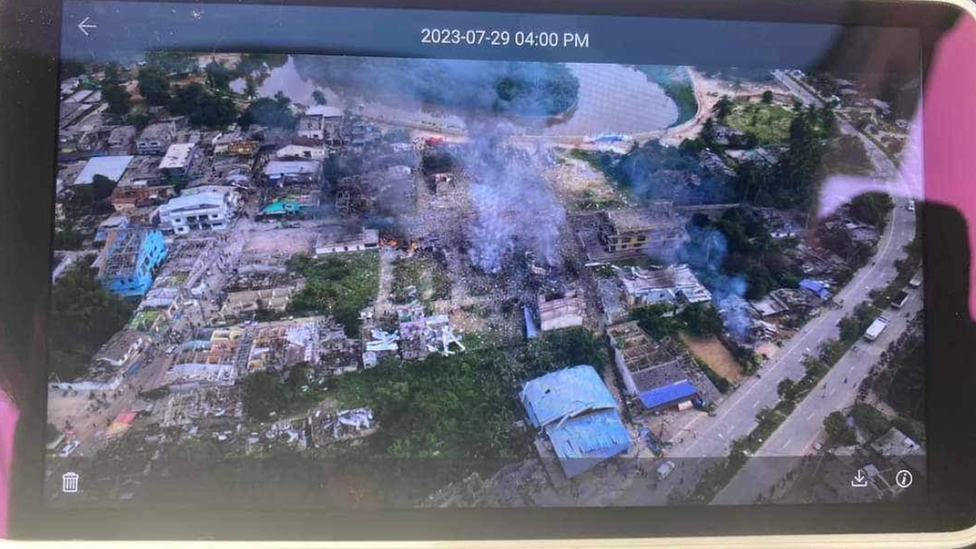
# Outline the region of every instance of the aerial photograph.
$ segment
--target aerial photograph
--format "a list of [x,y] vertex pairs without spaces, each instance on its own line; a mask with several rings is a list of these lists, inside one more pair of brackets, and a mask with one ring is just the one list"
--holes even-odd
[[[925,363],[922,254],[908,164],[918,80],[877,88],[855,75],[808,70],[395,58],[168,51],[62,63],[50,316],[46,501],[55,506],[294,505],[349,509],[481,507],[618,506],[888,501],[923,493],[925,466]],[[840,193],[830,182],[878,181],[871,192]]]

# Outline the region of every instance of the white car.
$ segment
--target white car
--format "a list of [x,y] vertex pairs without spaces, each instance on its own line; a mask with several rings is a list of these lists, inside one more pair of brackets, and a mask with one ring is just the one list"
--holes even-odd
[[914,200],[909,200],[906,206],[907,211],[912,212],[914,212],[916,208]]
[[60,458],[66,458],[70,456],[76,448],[80,445],[79,441],[75,440],[67,443],[62,449],[59,454]]

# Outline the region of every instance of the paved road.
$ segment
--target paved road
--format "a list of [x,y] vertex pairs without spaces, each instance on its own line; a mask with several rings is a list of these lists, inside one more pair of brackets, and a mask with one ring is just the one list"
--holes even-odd
[[[922,299],[919,291],[914,290],[902,312],[886,311],[885,315],[891,322],[888,329],[874,342],[859,341],[849,353],[843,357],[781,426],[777,429],[757,452],[756,457],[777,457],[810,455],[817,440],[822,437],[822,421],[829,413],[851,406],[855,399],[858,385],[867,375],[884,349],[906,329],[909,316],[922,309]],[[844,120],[840,120],[841,131],[860,137],[879,174],[896,174],[888,180],[896,207],[871,269],[858,276],[863,284],[886,285],[897,273],[894,262],[903,256],[902,247],[913,239],[915,232],[915,214],[907,210],[911,188],[917,188],[918,174],[898,174],[898,169],[881,150]],[[778,482],[796,463],[789,460],[751,460],[718,496],[712,502],[722,504],[749,503]],[[782,73],[774,73],[778,80],[806,102],[821,105],[819,100]],[[862,301],[867,292],[859,290],[853,281],[841,294],[847,309]]]
[[[871,289],[883,287],[896,276],[895,261],[904,256],[903,247],[913,239],[915,232],[915,214],[907,211],[909,188],[918,182],[904,180],[893,162],[869,140],[844,120],[838,119],[842,133],[859,136],[875,166],[878,178],[887,182],[895,203],[890,221],[878,244],[877,252],[869,265],[857,272],[851,281],[834,298],[841,306],[836,309],[826,309],[785,342],[775,357],[766,363],[758,375],[748,378],[717,410],[715,416],[700,414],[683,425],[682,431],[691,434],[675,440],[668,454],[669,458],[678,458],[681,467],[664,481],[653,485],[633,484],[617,502],[624,505],[641,504],[649,505],[665,503],[668,492],[688,493],[694,488],[701,473],[716,462],[713,458],[728,456],[732,441],[748,434],[756,425],[755,415],[761,408],[774,406],[778,400],[777,385],[784,379],[798,380],[805,374],[804,359],[806,355],[816,355],[820,344],[839,335],[837,323],[867,297]],[[790,419],[772,435],[783,450],[799,455],[813,443],[809,428],[818,424],[808,409],[805,416],[796,411],[790,416],[802,418],[802,422],[795,423]],[[822,106],[821,101],[781,73],[774,73],[778,80],[804,102]],[[890,329],[876,344],[884,344],[898,330]],[[862,358],[852,354],[841,360],[845,363],[856,362]],[[847,396],[839,391],[835,394],[838,402]],[[861,360],[869,367],[874,361]],[[856,387],[851,385],[852,396]],[[750,499],[738,503],[751,503]]]

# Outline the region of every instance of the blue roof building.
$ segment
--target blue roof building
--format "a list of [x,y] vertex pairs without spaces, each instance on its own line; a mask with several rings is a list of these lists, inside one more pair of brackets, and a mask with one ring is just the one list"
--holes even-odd
[[126,297],[138,297],[144,295],[152,284],[155,270],[167,255],[163,234],[159,231],[142,227],[128,227],[111,232],[108,236],[104,247],[96,263],[99,272],[98,279],[103,286],[110,291]]
[[627,451],[630,447],[630,436],[617,411],[617,403],[594,368],[587,365],[579,365],[554,372],[527,382],[520,394],[520,399],[533,426],[541,430],[549,440],[567,478],[571,478],[588,470],[605,459]]
[[657,387],[641,392],[639,397],[645,409],[650,410],[656,410],[671,407],[690,400],[694,400],[698,398],[698,390],[686,379],[666,385]]
[[811,292],[821,299],[826,300],[831,297],[831,293],[826,288],[823,283],[809,279],[804,279],[799,282],[800,287]]

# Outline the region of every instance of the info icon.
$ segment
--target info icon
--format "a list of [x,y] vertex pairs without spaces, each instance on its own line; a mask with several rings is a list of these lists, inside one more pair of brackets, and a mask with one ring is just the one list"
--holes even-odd
[[73,472],[69,472],[62,475],[62,493],[75,493],[78,491],[78,487],[79,475]]
[[913,480],[913,476],[911,472],[905,469],[898,471],[895,477],[895,480],[898,486],[902,488],[907,488],[912,485]]

